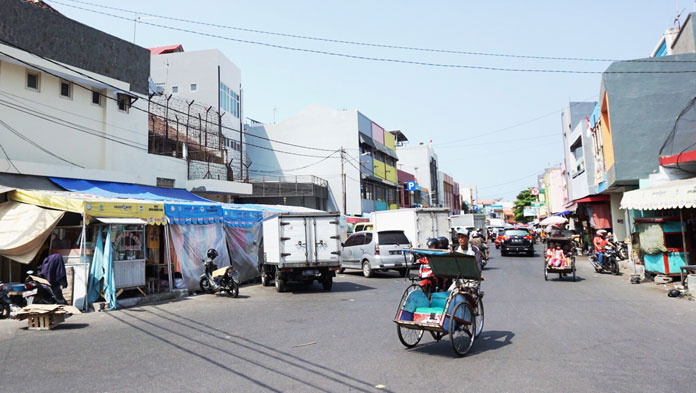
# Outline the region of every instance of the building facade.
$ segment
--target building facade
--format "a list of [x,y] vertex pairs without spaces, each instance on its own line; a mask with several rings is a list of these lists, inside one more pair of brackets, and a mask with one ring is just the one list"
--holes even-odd
[[[258,145],[247,147],[251,162],[250,171],[253,180],[253,176],[289,176],[310,174],[326,180],[328,184],[327,210],[338,211],[350,215],[362,215],[374,211],[398,208],[395,136],[357,110],[337,110],[317,105],[312,105],[277,124],[255,124],[249,126],[248,133],[257,137],[253,141]],[[295,147],[275,142],[279,140],[292,141]]]
[[[235,180],[247,180],[248,160],[243,151],[245,140],[243,133],[243,110],[241,76],[241,70],[221,52],[216,49],[184,51],[182,44],[151,48],[151,76],[156,86],[162,89],[165,96],[204,108],[201,118],[202,122],[218,125],[223,137],[221,141],[225,153],[224,162]],[[183,105],[183,111],[187,111],[186,105]],[[245,160],[240,160],[243,155]]]
[[417,145],[407,145],[397,146],[396,150],[399,158],[399,169],[412,173],[416,178],[421,187],[429,192],[427,202],[427,206],[438,206],[440,198],[440,188],[438,180],[438,157],[432,146],[421,143]]

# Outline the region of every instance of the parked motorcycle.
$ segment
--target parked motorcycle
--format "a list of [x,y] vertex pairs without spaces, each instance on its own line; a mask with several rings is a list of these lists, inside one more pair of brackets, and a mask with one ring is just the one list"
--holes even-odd
[[4,289],[4,284],[0,281],[0,319],[5,319],[10,317],[12,301],[10,299],[8,295],[8,290]]
[[27,304],[54,304],[65,303],[59,301],[54,294],[50,284],[45,278],[41,277],[40,273],[34,276],[34,272],[30,270],[27,272],[27,276],[25,280],[25,291],[22,295],[26,301]]
[[214,259],[219,255],[215,249],[209,249],[207,253],[207,258],[204,263],[205,269],[205,273],[201,275],[199,283],[202,292],[207,293],[214,293],[227,292],[231,297],[236,298],[239,293],[239,273],[235,270],[233,266],[228,266],[220,268],[214,263]]
[[628,259],[628,244],[625,242],[621,241],[616,244],[617,246],[617,256],[620,260],[624,260]]
[[600,273],[603,272],[609,272],[618,275],[620,271],[619,265],[617,259],[617,254],[616,249],[612,246],[608,245],[603,248],[604,259],[602,268],[600,269],[599,263],[596,254],[590,255],[590,262],[593,266],[596,272]]

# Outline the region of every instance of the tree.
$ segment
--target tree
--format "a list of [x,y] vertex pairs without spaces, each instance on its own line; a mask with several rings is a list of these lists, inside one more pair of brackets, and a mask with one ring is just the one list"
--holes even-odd
[[532,202],[536,202],[537,198],[531,195],[531,189],[524,189],[517,195],[517,199],[514,203],[514,218],[516,222],[526,223],[532,220],[534,217],[524,217],[524,208],[530,206]]
[[462,214],[468,214],[470,210],[469,206],[467,202],[462,202],[462,205],[461,210]]

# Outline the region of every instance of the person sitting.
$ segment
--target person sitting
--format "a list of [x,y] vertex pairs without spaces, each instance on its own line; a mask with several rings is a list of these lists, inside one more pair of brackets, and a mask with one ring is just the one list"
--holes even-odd
[[605,239],[606,231],[601,229],[596,232],[596,236],[593,240],[594,250],[598,263],[598,269],[603,270],[604,251],[604,247],[608,244],[607,240]]
[[553,257],[554,254],[555,244],[554,242],[549,242],[548,247],[546,251],[545,258],[546,262],[550,265],[549,262]]
[[553,249],[552,255],[548,263],[550,267],[551,266],[556,267],[561,267],[565,266],[566,262],[565,254],[561,247],[561,243],[557,243],[556,245],[555,243],[555,249]]
[[[428,260],[425,256],[418,260],[419,266],[419,276],[422,280],[418,283],[424,290],[427,294],[434,290],[437,286],[437,278],[433,276],[433,273]],[[429,249],[438,249],[440,243],[438,238],[430,238],[426,243]]]

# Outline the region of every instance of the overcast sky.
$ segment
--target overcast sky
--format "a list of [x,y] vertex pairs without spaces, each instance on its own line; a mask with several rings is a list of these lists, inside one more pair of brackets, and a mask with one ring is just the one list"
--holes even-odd
[[[314,102],[338,109],[357,109],[388,130],[401,129],[412,143],[430,142],[436,147],[442,169],[462,184],[477,184],[480,198],[497,197],[511,199],[523,188],[533,185],[544,167],[561,164],[562,156],[560,112],[571,101],[595,100],[599,90],[600,74],[511,72],[440,67],[361,60],[274,48],[175,31],[138,23],[135,32],[135,43],[148,47],[179,43],[187,50],[218,48],[242,70],[246,116],[267,122],[280,121]],[[555,57],[622,59],[648,57],[666,28],[674,26],[675,2],[671,0],[507,1],[304,1],[237,1],[91,0],[99,4],[153,14],[257,30],[361,42],[446,50]],[[141,16],[142,22],[155,23],[244,40],[360,56],[443,64],[525,69],[604,71],[610,62],[543,60],[390,49],[308,40],[210,27]],[[134,14],[99,8],[69,0],[47,1],[66,16],[129,41],[134,40],[134,23],[69,7],[63,3],[134,18]],[[680,0],[679,10],[686,9],[681,20],[694,8],[694,3]]]

